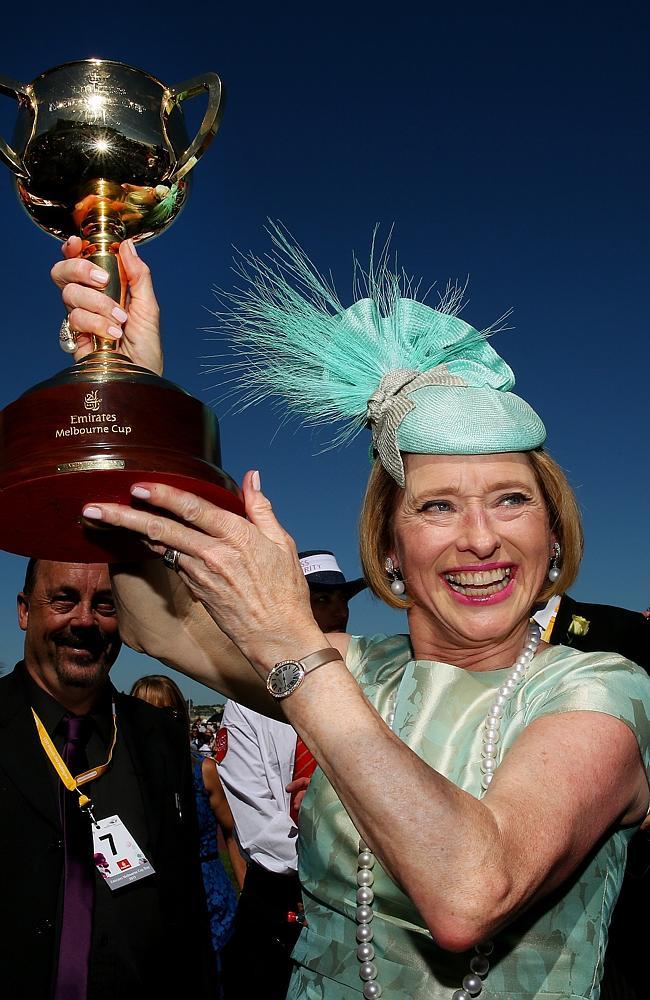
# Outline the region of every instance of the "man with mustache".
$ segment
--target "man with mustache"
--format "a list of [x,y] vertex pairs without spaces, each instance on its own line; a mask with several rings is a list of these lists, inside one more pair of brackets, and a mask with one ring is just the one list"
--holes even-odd
[[148,996],[170,998],[214,988],[214,972],[198,860],[189,756],[183,729],[169,713],[117,692],[108,678],[121,644],[107,566],[30,560],[23,589],[18,596],[18,621],[25,634],[24,659],[0,683],[0,855],[3,867],[0,897],[0,973],[5,995],[13,1000],[133,1000]]

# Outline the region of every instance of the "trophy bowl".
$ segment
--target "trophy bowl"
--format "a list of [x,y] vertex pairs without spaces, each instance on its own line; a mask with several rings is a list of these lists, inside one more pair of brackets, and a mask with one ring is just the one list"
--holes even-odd
[[[218,422],[213,412],[180,388],[135,364],[116,351],[111,340],[94,337],[92,354],[30,390],[0,413],[0,547],[17,554],[67,561],[120,561],[150,556],[148,548],[125,533],[90,529],[81,518],[82,505],[90,499],[132,503],[128,487],[139,479],[160,481],[192,491],[227,509],[243,513],[241,494],[233,480],[222,470]],[[175,220],[187,200],[189,173],[217,133],[222,109],[222,88],[218,75],[209,72],[171,88],[147,73],[113,60],[89,59],[65,64],[44,72],[28,85],[0,77],[0,92],[17,100],[18,116],[11,146],[0,137],[0,157],[13,173],[17,194],[28,215],[41,229],[63,241],[76,234],[83,239],[83,255],[110,274],[105,292],[124,306],[127,292],[116,254],[123,239],[141,242],[157,236]],[[204,92],[208,103],[196,137],[188,140],[181,103]]]

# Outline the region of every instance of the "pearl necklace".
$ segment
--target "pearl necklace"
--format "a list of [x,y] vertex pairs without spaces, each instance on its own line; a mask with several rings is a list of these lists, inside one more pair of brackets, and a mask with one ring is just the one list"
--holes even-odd
[[[359,962],[359,976],[364,983],[363,994],[364,1000],[379,1000],[383,991],[379,981],[374,948],[372,942],[374,934],[372,926],[374,893],[373,889],[375,857],[371,849],[364,840],[360,838],[357,862],[356,924],[357,958]],[[520,685],[535,654],[541,638],[541,630],[537,622],[531,622],[528,628],[526,642],[509,675],[499,688],[483,724],[481,769],[483,795],[490,784],[498,765],[497,757],[501,723],[505,706]],[[490,967],[489,957],[494,947],[492,941],[483,941],[474,946],[475,955],[470,962],[470,972],[463,978],[462,987],[453,993],[451,1000],[471,1000],[480,994]],[[393,729],[397,694],[396,690],[387,719],[388,728]]]

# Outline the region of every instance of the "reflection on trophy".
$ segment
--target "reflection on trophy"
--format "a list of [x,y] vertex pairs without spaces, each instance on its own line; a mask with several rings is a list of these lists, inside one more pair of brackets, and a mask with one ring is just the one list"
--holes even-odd
[[[129,486],[138,479],[155,479],[199,494],[224,508],[242,511],[241,495],[235,483],[221,469],[218,423],[212,411],[178,387],[131,362],[115,350],[111,341],[95,337],[91,355],[24,394],[0,414],[0,547],[21,554],[66,561],[114,561],[145,556],[148,550],[113,533],[87,529],[79,514],[87,499],[130,503]],[[106,293],[124,305],[125,290],[116,253],[123,239],[141,242],[162,232],[181,211],[188,194],[188,175],[217,132],[221,106],[221,85],[218,75],[209,73],[169,88],[150,75],[118,62],[91,59],[58,66],[25,86],[0,76],[0,92],[18,100],[18,119],[11,147],[0,137],[0,156],[14,173],[17,192],[26,212],[42,229],[62,240],[78,234],[84,241],[83,255],[110,273]],[[207,91],[207,108],[195,139],[188,142],[180,103]]]

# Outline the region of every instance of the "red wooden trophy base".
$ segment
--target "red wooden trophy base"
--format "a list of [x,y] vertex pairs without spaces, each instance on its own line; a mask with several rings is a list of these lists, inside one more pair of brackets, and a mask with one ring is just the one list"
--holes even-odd
[[161,482],[193,492],[223,508],[243,514],[242,495],[233,480],[219,467],[221,460],[217,418],[211,410],[179,388],[113,353],[97,352],[48,381],[36,386],[0,413],[0,547],[12,553],[59,561],[111,563],[142,560],[153,553],[131,533],[85,523],[80,513],[88,501],[116,502],[138,506],[129,494],[130,485],[140,480]]

